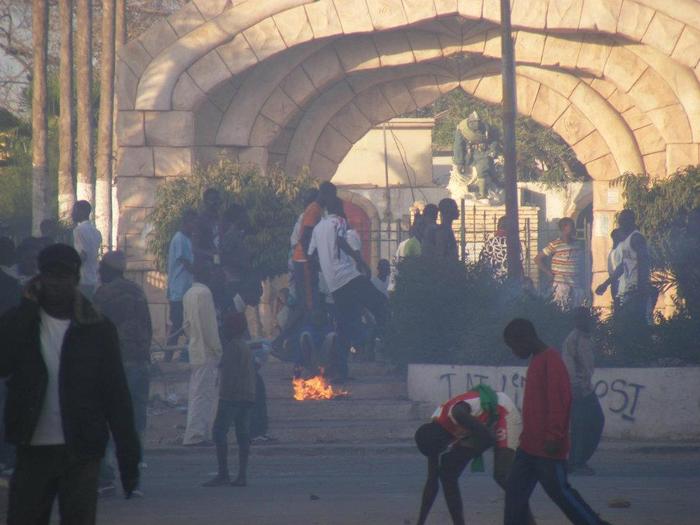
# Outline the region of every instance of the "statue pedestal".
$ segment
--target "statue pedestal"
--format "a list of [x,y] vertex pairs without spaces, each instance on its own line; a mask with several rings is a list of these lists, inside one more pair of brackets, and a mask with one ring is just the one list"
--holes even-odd
[[450,194],[451,198],[458,202],[464,200],[471,205],[477,204],[488,206],[498,206],[504,203],[503,191],[489,191],[489,198],[479,198],[478,194],[470,189],[478,180],[475,175],[470,177],[464,174],[460,173],[457,167],[454,165],[450,174],[450,178],[446,188]]

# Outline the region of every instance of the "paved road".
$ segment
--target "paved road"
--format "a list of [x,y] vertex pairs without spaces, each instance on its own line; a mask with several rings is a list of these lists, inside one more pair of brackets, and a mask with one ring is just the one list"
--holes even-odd
[[[213,451],[161,452],[148,458],[149,467],[144,474],[145,499],[126,501],[116,496],[100,500],[100,525],[189,525],[193,524],[318,525],[409,525],[414,523],[424,474],[424,464],[420,457],[411,453],[345,450],[335,455],[328,455],[329,448],[318,450],[318,455],[283,451],[278,454],[269,448],[251,458],[250,486],[246,488],[203,488],[199,486],[214,470]],[[697,525],[700,521],[700,447],[687,446],[669,449],[634,448],[607,443],[592,463],[599,473],[594,477],[574,477],[571,482],[605,518],[615,525]],[[469,525],[495,525],[501,523],[502,497],[494,483],[484,474],[465,473],[461,482]],[[532,504],[540,525],[561,525],[567,523],[538,488]],[[437,502],[430,525],[450,523],[442,499]],[[629,509],[608,509],[608,500],[621,497],[631,502]]]

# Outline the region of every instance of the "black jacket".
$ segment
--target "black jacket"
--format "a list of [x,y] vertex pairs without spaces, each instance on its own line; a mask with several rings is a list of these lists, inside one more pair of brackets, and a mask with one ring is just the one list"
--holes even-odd
[[[73,317],[65,336],[60,360],[59,389],[62,421],[66,446],[80,458],[90,459],[101,458],[104,454],[110,430],[114,438],[122,479],[137,477],[140,458],[140,442],[134,426],[132,405],[120,354],[117,332],[113,324],[99,314],[85,298],[78,296]],[[6,440],[17,446],[30,446],[47,390],[48,374],[40,349],[40,312],[38,302],[25,297],[20,305],[0,317],[0,376],[7,377],[7,397],[5,409]]]
[[21,288],[17,279],[12,277],[0,269],[0,316],[11,308],[16,306],[19,302],[21,294]]

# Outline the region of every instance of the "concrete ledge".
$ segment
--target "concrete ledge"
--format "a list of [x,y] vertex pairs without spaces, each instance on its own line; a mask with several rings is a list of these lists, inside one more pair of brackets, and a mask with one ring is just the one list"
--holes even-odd
[[[678,440],[700,439],[700,367],[682,368],[616,368],[598,369],[594,375],[595,388],[606,417],[604,437],[641,440],[647,439]],[[485,383],[509,395],[517,405],[521,408],[526,378],[526,367],[457,366],[449,365],[408,365],[408,394],[411,401],[431,402],[438,405],[450,398],[481,383]]]

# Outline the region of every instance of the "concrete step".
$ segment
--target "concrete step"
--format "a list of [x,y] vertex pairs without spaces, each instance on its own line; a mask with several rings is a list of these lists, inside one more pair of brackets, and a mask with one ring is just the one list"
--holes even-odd
[[[384,367],[384,373],[380,374],[381,367],[373,363],[360,363],[357,368],[352,370],[353,380],[337,387],[348,392],[351,399],[358,400],[362,399],[373,400],[388,399],[407,400],[407,394],[405,378],[388,372]],[[177,399],[186,399],[188,395],[189,373],[188,364],[170,363],[161,367],[163,373],[153,374],[151,380],[151,397],[156,396],[164,400],[174,394]],[[292,399],[292,365],[288,363],[273,362],[265,365],[262,370],[262,375],[265,382],[268,399]]]
[[298,401],[281,399],[268,403],[268,413],[271,420],[282,421],[296,420],[323,421],[339,420],[343,421],[360,420],[412,420],[429,418],[435,408],[430,404],[397,400],[361,400],[340,398],[331,400],[317,401]]
[[[427,418],[383,419],[362,418],[358,417],[346,420],[334,419],[280,419],[271,414],[269,420],[269,433],[277,440],[269,444],[282,445],[346,444],[381,443],[412,442],[415,431]],[[156,411],[157,415],[151,413],[144,446],[149,449],[180,445],[186,422],[186,412],[175,409],[168,409],[164,411]],[[235,443],[235,435],[232,428],[229,435],[231,443]]]

